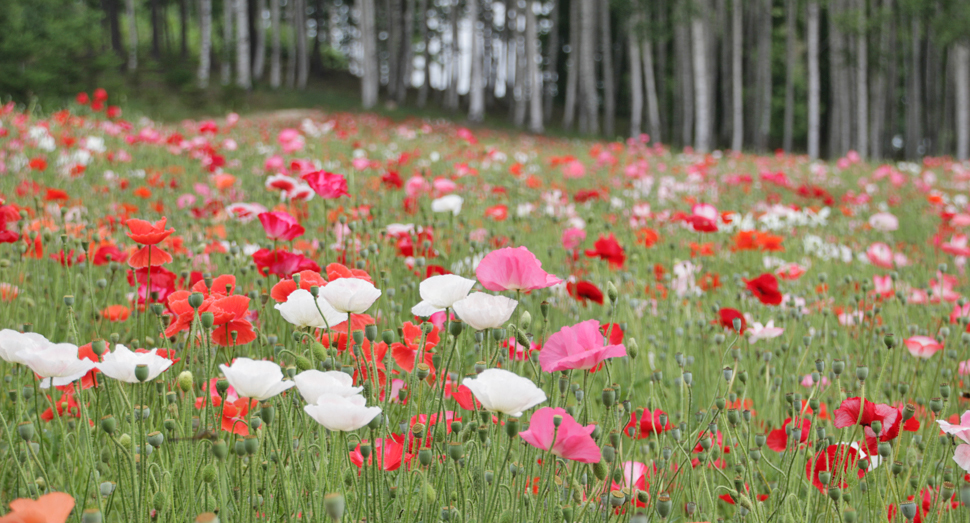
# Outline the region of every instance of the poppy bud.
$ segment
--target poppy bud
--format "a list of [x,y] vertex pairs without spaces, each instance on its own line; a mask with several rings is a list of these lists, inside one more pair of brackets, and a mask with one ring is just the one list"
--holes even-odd
[[97,339],[99,340],[94,340],[91,344],[93,352],[99,357],[106,352],[107,348],[107,343],[102,339]]
[[154,431],[146,435],[146,440],[152,447],[159,448],[162,444],[164,440],[164,437],[162,433],[158,431]]
[[221,460],[226,458],[228,454],[228,447],[224,440],[218,440],[213,444],[212,449],[212,453],[216,458]]
[[101,427],[104,432],[110,435],[114,433],[117,427],[117,421],[112,415],[108,415],[101,418]]
[[845,523],[856,523],[858,516],[857,512],[853,509],[851,507],[847,507],[843,515]]
[[899,506],[901,512],[906,519],[913,522],[917,512],[917,507],[915,503],[911,502],[907,502],[905,503],[901,503]]
[[892,454],[892,448],[890,442],[880,442],[878,446],[878,452],[881,457],[886,458],[890,457]]
[[33,423],[29,421],[25,421],[20,423],[17,427],[17,431],[19,436],[25,441],[30,441],[35,433]]
[[205,311],[200,314],[200,321],[204,329],[211,329],[214,323],[214,314],[210,311]]
[[324,508],[326,513],[332,521],[336,522],[341,520],[345,509],[345,501],[343,496],[339,493],[329,493],[324,498]]
[[864,366],[858,366],[856,369],[856,374],[857,378],[861,381],[865,381],[867,379],[869,371],[868,367]]
[[904,407],[903,414],[903,421],[905,422],[912,418],[915,414],[915,405],[909,403]]
[[81,523],[100,523],[103,521],[102,514],[98,509],[94,508],[90,508],[83,511],[81,518]]
[[508,437],[513,438],[518,435],[519,429],[519,420],[516,418],[509,418],[506,422],[505,427]]
[[376,339],[378,333],[376,324],[369,324],[371,325],[366,325],[364,330],[364,334],[367,340],[373,343]]
[[544,300],[540,305],[540,310],[542,314],[544,319],[547,319],[550,307],[550,304],[546,301]]
[[829,487],[827,490],[828,497],[837,503],[841,499],[842,495],[841,489],[838,487]]
[[140,382],[144,382],[148,378],[149,370],[147,364],[137,364],[135,367],[135,375],[136,379]]
[[657,511],[662,519],[666,519],[669,515],[672,509],[672,501],[668,493],[664,492],[659,495],[657,502]]
[[463,455],[463,447],[462,443],[458,442],[450,442],[448,448],[448,454],[451,459],[455,461],[462,459]]
[[615,390],[611,388],[605,388],[603,391],[601,396],[603,404],[606,408],[612,407],[615,402],[616,394]]

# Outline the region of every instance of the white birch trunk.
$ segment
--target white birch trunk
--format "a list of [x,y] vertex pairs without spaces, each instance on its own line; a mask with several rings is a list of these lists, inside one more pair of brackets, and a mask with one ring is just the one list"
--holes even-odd
[[787,153],[791,152],[793,145],[794,117],[795,102],[794,95],[794,73],[796,66],[796,58],[795,43],[797,35],[796,19],[797,20],[796,0],[786,0],[786,62],[785,103],[783,129],[783,150]]
[[866,8],[867,0],[857,0],[857,7],[859,11],[859,33],[857,37],[856,78],[856,84],[857,94],[856,98],[857,120],[856,148],[859,155],[863,158],[867,158],[869,154],[868,131],[869,114],[868,103],[868,36],[866,28]]
[[228,85],[231,81],[232,69],[232,53],[234,6],[234,0],[224,0],[223,5],[223,44],[221,66],[221,81],[222,85]]
[[263,20],[263,14],[267,9],[266,0],[257,0],[257,17],[255,21],[256,37],[255,45],[256,49],[255,57],[253,65],[253,80],[258,80],[262,78],[265,69],[266,41],[266,29]]
[[570,18],[569,45],[570,51],[567,58],[567,70],[565,103],[563,121],[563,125],[567,130],[572,128],[575,119],[577,104],[577,94],[579,81],[580,61],[580,48],[581,32],[578,28],[580,24],[580,0],[572,0],[570,7]]
[[200,88],[204,88],[208,87],[211,65],[212,25],[212,0],[200,0],[200,59],[198,73],[198,84]]
[[642,56],[646,96],[648,121],[650,138],[653,143],[661,143],[662,139],[661,130],[662,127],[660,117],[659,102],[653,60],[653,49],[652,42],[648,36],[643,42],[642,51]]
[[954,64],[956,92],[956,156],[959,161],[964,161],[970,158],[970,45],[965,40],[954,44]]
[[361,36],[363,48],[362,104],[365,109],[373,108],[377,103],[378,99],[379,78],[375,21],[375,5],[374,0],[361,0]]
[[246,0],[234,0],[236,15],[236,27],[237,31],[236,54],[237,76],[236,82],[238,87],[247,90],[251,89],[251,71],[248,11]]
[[588,134],[599,134],[598,108],[596,84],[596,71],[594,58],[596,10],[596,0],[577,0],[581,2],[580,25],[581,37],[580,60],[580,78],[583,84],[583,103],[585,107],[585,125],[581,131]]
[[472,122],[481,122],[484,118],[485,106],[483,76],[483,58],[480,49],[480,41],[481,37],[480,32],[477,26],[478,12],[478,5],[477,0],[468,0],[467,4],[469,12],[469,17],[472,23],[472,35],[471,72],[469,98],[469,114],[468,119]]
[[309,72],[309,57],[307,41],[307,9],[306,0],[294,0],[296,30],[297,46],[297,88],[301,90],[305,89],[307,84]]
[[642,69],[638,31],[638,23],[641,19],[640,13],[629,18],[627,28],[627,36],[630,73],[631,106],[630,123],[630,136],[634,138],[638,137],[642,131],[643,103],[643,86]]
[[743,147],[744,129],[743,86],[743,8],[740,0],[732,0],[732,133],[732,142],[731,149],[735,151],[741,151]]
[[[710,134],[711,126],[709,121],[710,113],[710,99],[708,75],[706,33],[703,14],[694,14],[691,21],[692,45],[692,61],[694,76],[694,93],[695,101],[694,122],[695,126],[694,135],[694,149],[700,153],[707,153],[710,149]],[[701,6],[701,13],[704,13],[704,6]]]

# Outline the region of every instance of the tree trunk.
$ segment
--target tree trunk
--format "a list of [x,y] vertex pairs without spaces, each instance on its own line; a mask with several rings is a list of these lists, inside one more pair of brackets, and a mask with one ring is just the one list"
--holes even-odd
[[430,85],[430,65],[429,38],[427,20],[427,14],[428,8],[427,4],[428,0],[419,0],[419,32],[421,40],[423,43],[421,54],[422,52],[423,81],[419,88],[417,104],[419,108],[423,108],[426,104]]
[[255,57],[253,67],[253,80],[262,79],[265,68],[266,42],[266,29],[263,20],[263,14],[266,9],[266,0],[257,0],[257,17],[255,21],[256,35],[255,48]]
[[764,152],[768,150],[768,144],[770,135],[772,87],[771,62],[772,17],[771,10],[771,0],[763,0],[760,11],[761,26],[759,28],[758,57],[759,108],[758,112],[759,116],[755,145],[758,150]]
[[276,89],[280,87],[281,83],[281,23],[280,0],[269,0],[271,9],[272,43],[270,73],[270,82],[271,88]]
[[542,93],[542,81],[539,61],[540,51],[539,47],[540,43],[537,32],[536,16],[535,16],[533,0],[526,0],[526,33],[525,40],[529,95],[530,99],[529,122],[529,131],[536,134],[543,134]]
[[602,64],[604,113],[603,130],[608,139],[613,137],[615,128],[615,97],[616,91],[614,77],[612,39],[610,13],[610,0],[596,0],[598,5],[599,30],[602,59]]
[[649,130],[652,143],[662,143],[662,125],[653,59],[653,46],[649,34],[644,40],[642,48],[642,55],[644,75],[645,93]]
[[288,88],[294,88],[296,84],[296,72],[297,68],[296,64],[297,58],[296,46],[297,38],[296,34],[295,7],[295,0],[288,0],[286,4],[286,18],[289,23],[291,29],[288,34],[287,43],[286,84]]
[[187,2],[190,0],[178,0],[180,27],[180,55],[184,60],[188,55],[188,7]]
[[732,0],[732,110],[732,150],[741,151],[743,147],[744,129],[743,86],[743,8],[741,4],[742,0]]
[[704,20],[708,6],[704,0],[698,0],[695,4],[698,11],[693,14],[691,21],[692,62],[694,78],[695,116],[694,122],[695,132],[694,149],[700,153],[706,153],[710,151],[710,112],[711,98],[709,77],[710,73],[707,62],[707,44],[706,39],[707,33]]
[[795,100],[794,93],[794,73],[796,66],[796,57],[795,44],[797,27],[796,23],[797,17],[796,0],[786,0],[786,63],[785,103],[783,129],[783,148],[786,153],[791,153],[793,145],[794,113]]
[[581,4],[580,22],[581,40],[579,76],[582,82],[582,96],[584,108],[585,119],[580,131],[586,134],[599,134],[598,107],[596,84],[596,70],[594,58],[596,9],[596,0],[578,0]]
[[200,0],[200,56],[198,74],[198,86],[207,89],[208,85],[211,67],[212,21],[212,0]]
[[719,108],[715,110],[715,114],[721,114],[719,129],[714,143],[730,144],[732,137],[732,128],[733,124],[731,119],[733,108],[732,72],[733,34],[731,30],[732,24],[732,18],[729,12],[729,0],[717,0],[716,13],[711,23],[720,25],[721,35],[720,41],[714,46],[719,54],[716,60],[720,69],[715,81],[716,87],[714,93],[719,95]]
[[910,62],[906,100],[906,128],[905,151],[907,159],[914,160],[920,156],[922,136],[922,118],[921,103],[922,99],[921,56],[922,25],[920,19],[916,16],[912,16],[910,23],[911,28],[910,33],[911,41]]
[[400,54],[402,43],[402,29],[401,0],[389,0],[387,12],[388,35],[387,48],[387,61],[388,71],[387,94],[389,99],[397,100],[397,90],[399,86],[400,65]]
[[[887,106],[885,62],[890,58],[890,31],[886,24],[879,23],[879,48],[872,86],[872,109],[870,113],[870,134],[869,140],[870,156],[875,159],[881,159],[883,155],[884,132],[886,119],[886,111],[890,110]],[[877,13],[881,22],[887,20],[886,16],[891,10],[891,0],[883,0],[881,9]]]
[[399,104],[403,104],[406,100],[408,90],[411,85],[411,81],[413,48],[412,44],[415,0],[406,0],[403,27],[402,42],[400,52],[400,65],[396,100]]
[[579,82],[581,33],[580,26],[580,13],[582,0],[570,0],[569,43],[569,52],[567,56],[567,71],[565,101],[563,120],[563,127],[567,130],[571,129],[575,119],[577,104],[577,94]]
[[296,13],[295,19],[296,23],[297,51],[297,88],[301,90],[305,90],[307,85],[309,73],[309,55],[307,45],[307,7],[306,0],[293,0]]
[[236,54],[237,76],[236,82],[238,87],[247,90],[251,88],[250,50],[249,35],[248,12],[246,0],[234,0],[235,4],[237,37],[236,48]]
[[828,112],[829,134],[829,156],[835,157],[844,155],[846,151],[842,149],[842,128],[843,112],[849,109],[842,105],[843,93],[846,89],[843,85],[843,65],[844,35],[837,26],[836,19],[841,16],[841,0],[832,0],[829,9],[829,59],[831,99],[831,108]]
[[[690,43],[690,29],[682,22],[678,22],[674,28],[674,37],[675,55],[677,59],[675,63],[675,72],[677,79],[677,89],[675,95],[674,106],[681,108],[678,118],[681,135],[681,145],[685,147],[692,143],[692,134],[695,115],[692,66],[692,55]],[[687,16],[682,13],[678,16]]]
[[457,110],[459,105],[458,88],[458,65],[459,67],[458,25],[460,5],[458,0],[449,0],[449,19],[450,43],[446,70],[448,71],[448,83],[445,107],[453,111]]
[[505,14],[505,29],[503,33],[505,54],[505,82],[506,84],[505,95],[508,105],[509,117],[514,118],[516,98],[516,93],[515,89],[516,81],[516,72],[518,48],[517,37],[517,22],[512,0],[504,0]]
[[125,52],[121,34],[119,16],[119,0],[102,0],[102,7],[105,12],[105,20],[110,37],[111,47],[121,60],[125,60]]
[[379,77],[375,20],[375,0],[361,0],[360,5],[361,14],[360,31],[363,51],[362,60],[363,75],[362,82],[362,104],[365,109],[369,109],[375,106],[378,100]]
[[[529,101],[528,80],[529,69],[526,58],[526,40],[524,34],[526,27],[521,30],[516,29],[515,46],[516,57],[515,60],[515,81],[514,86],[515,99],[513,117],[514,126],[520,127],[524,125]],[[525,19],[525,12],[520,13]],[[517,21],[516,27],[520,26]]]
[[642,131],[643,101],[643,83],[640,44],[638,34],[638,25],[641,19],[639,11],[628,18],[627,29],[627,37],[628,47],[631,100],[630,119],[630,129],[629,133],[632,138],[638,137]]
[[484,118],[485,107],[483,77],[483,59],[479,52],[480,46],[479,47],[480,34],[477,26],[478,12],[478,5],[477,0],[468,0],[467,5],[469,12],[469,16],[472,22],[471,55],[471,73],[469,91],[469,114],[468,119],[472,122],[481,122]]
[[813,0],[808,2],[806,30],[808,69],[808,152],[810,159],[818,159],[820,152],[820,102],[821,88],[819,64],[819,5],[817,1]]
[[553,0],[553,8],[550,15],[550,22],[548,46],[546,57],[546,71],[544,75],[543,89],[544,93],[544,117],[547,122],[552,116],[555,95],[557,91],[558,79],[558,58],[560,51],[560,25],[559,21],[560,11],[560,0]]
[[869,148],[868,139],[869,135],[868,124],[869,119],[868,100],[869,93],[868,88],[868,45],[866,0],[857,0],[856,5],[858,12],[858,29],[856,46],[857,50],[856,63],[856,85],[857,93],[856,97],[857,123],[856,149],[861,158],[867,158],[869,154]]
[[965,41],[960,41],[954,45],[954,71],[956,90],[956,156],[958,161],[964,161],[970,158],[970,45]]
[[233,5],[235,0],[223,0],[223,47],[221,55],[221,82],[223,86],[227,85],[231,82],[232,70],[233,19]]
[[161,40],[161,22],[160,18],[158,0],[150,0],[149,4],[150,8],[150,21],[152,30],[151,45],[151,54],[156,60],[160,58]]
[[135,4],[134,0],[126,0],[126,13],[129,27],[128,31],[129,41],[129,51],[127,64],[128,70],[132,72],[137,70],[138,62],[138,47],[137,24],[135,13]]

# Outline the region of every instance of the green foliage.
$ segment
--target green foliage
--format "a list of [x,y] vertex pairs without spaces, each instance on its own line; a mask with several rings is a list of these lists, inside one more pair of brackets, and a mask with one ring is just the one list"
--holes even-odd
[[101,50],[100,12],[74,0],[0,0],[0,96],[23,102],[34,96],[46,98],[59,98],[93,86],[99,73],[117,64],[117,59],[112,53]]

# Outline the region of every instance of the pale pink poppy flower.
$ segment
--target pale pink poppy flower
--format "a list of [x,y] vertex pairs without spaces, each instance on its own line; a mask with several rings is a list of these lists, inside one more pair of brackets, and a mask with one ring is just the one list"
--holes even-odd
[[600,325],[597,320],[591,319],[562,329],[549,337],[539,354],[539,363],[544,372],[554,372],[564,370],[588,370],[594,368],[606,359],[625,356],[627,351],[624,345],[605,345],[605,339],[600,330]]
[[431,187],[430,183],[423,177],[415,175],[408,179],[405,185],[405,191],[408,196],[415,197],[422,193],[430,191]]
[[778,268],[775,272],[776,276],[785,280],[796,280],[806,273],[807,269],[798,263],[792,262]]
[[366,158],[361,157],[355,158],[352,162],[353,168],[360,171],[366,169],[370,166],[370,161]]
[[873,229],[885,232],[889,232],[896,231],[900,225],[897,217],[890,213],[885,212],[881,212],[873,215],[869,218],[868,223]]
[[506,291],[510,290],[523,291],[542,289],[561,283],[563,280],[542,270],[541,263],[526,247],[511,248],[507,247],[490,252],[481,261],[476,269],[476,277],[485,289],[493,291]]
[[225,208],[227,214],[231,217],[242,223],[247,223],[257,218],[258,215],[268,211],[265,207],[256,203],[239,202],[230,205]]
[[966,360],[959,363],[958,368],[958,375],[963,376],[970,375],[970,360]]
[[949,241],[941,245],[941,250],[954,256],[964,256],[962,257],[970,256],[970,247],[968,247],[968,236],[961,234],[954,234]]
[[767,324],[763,325],[758,322],[751,322],[746,331],[749,337],[749,343],[755,343],[760,340],[766,340],[775,338],[781,336],[784,332],[784,328],[774,326],[773,320],[769,320]]
[[441,195],[449,194],[457,189],[457,185],[453,181],[443,177],[437,177],[433,182],[433,187],[436,192]]
[[189,193],[185,193],[178,197],[176,201],[177,206],[179,209],[183,209],[188,206],[195,204],[196,200],[196,196]]
[[[803,377],[800,384],[805,387],[814,387],[815,383],[810,373]],[[830,382],[826,376],[821,376],[820,381],[820,386],[824,388],[824,387],[828,386]]]
[[882,268],[893,269],[893,254],[891,248],[883,242],[876,242],[869,246],[866,251],[867,257],[872,264]]
[[910,354],[915,357],[923,359],[928,359],[944,347],[934,339],[927,336],[913,336],[903,341]]
[[843,326],[850,326],[857,325],[861,324],[864,317],[863,311],[855,311],[853,312],[844,312],[838,315],[838,319],[839,323]]
[[228,114],[226,118],[226,122],[227,126],[231,127],[235,125],[240,119],[240,115],[234,112]]
[[561,240],[563,248],[569,251],[573,250],[579,247],[586,238],[586,233],[583,229],[575,228],[568,228],[562,232]]
[[940,428],[944,433],[953,435],[966,443],[970,443],[970,410],[963,412],[960,418],[960,422],[956,424],[952,424],[942,419],[936,420],[940,427]]
[[842,170],[847,169],[851,164],[848,158],[840,158],[837,162],[837,167]]
[[488,234],[488,230],[484,228],[477,228],[469,233],[469,239],[472,241],[483,242],[487,238]]
[[888,297],[893,295],[893,282],[891,276],[887,275],[882,276],[878,275],[874,275],[873,278],[875,293],[884,297]]
[[285,170],[285,162],[282,156],[274,155],[267,158],[264,163],[264,170],[268,172],[279,173]]
[[586,174],[586,168],[583,163],[577,160],[574,160],[567,163],[563,168],[563,174],[564,178],[583,178]]
[[950,323],[957,323],[961,317],[966,317],[970,316],[970,302],[962,306],[955,304],[953,309],[950,315]]
[[954,302],[960,299],[961,295],[953,289],[957,283],[957,278],[954,276],[940,273],[938,270],[936,279],[931,279],[929,287],[932,292],[931,303],[940,303],[941,301]]
[[277,140],[285,154],[291,154],[303,149],[305,145],[305,142],[303,137],[297,129],[288,128],[280,131],[278,135]]
[[959,213],[954,216],[950,221],[950,225],[957,227],[965,227],[970,225],[970,214],[963,213]]
[[[519,433],[522,439],[534,447],[543,450],[549,450],[553,454],[562,458],[583,463],[598,463],[601,458],[601,450],[590,434],[596,429],[594,424],[584,426],[579,423],[562,408],[545,407],[538,410],[532,415],[528,430]],[[561,422],[557,427],[554,420],[555,416],[561,416]]]
[[960,444],[955,448],[953,458],[954,462],[958,464],[958,466],[966,472],[970,473],[970,444]]

